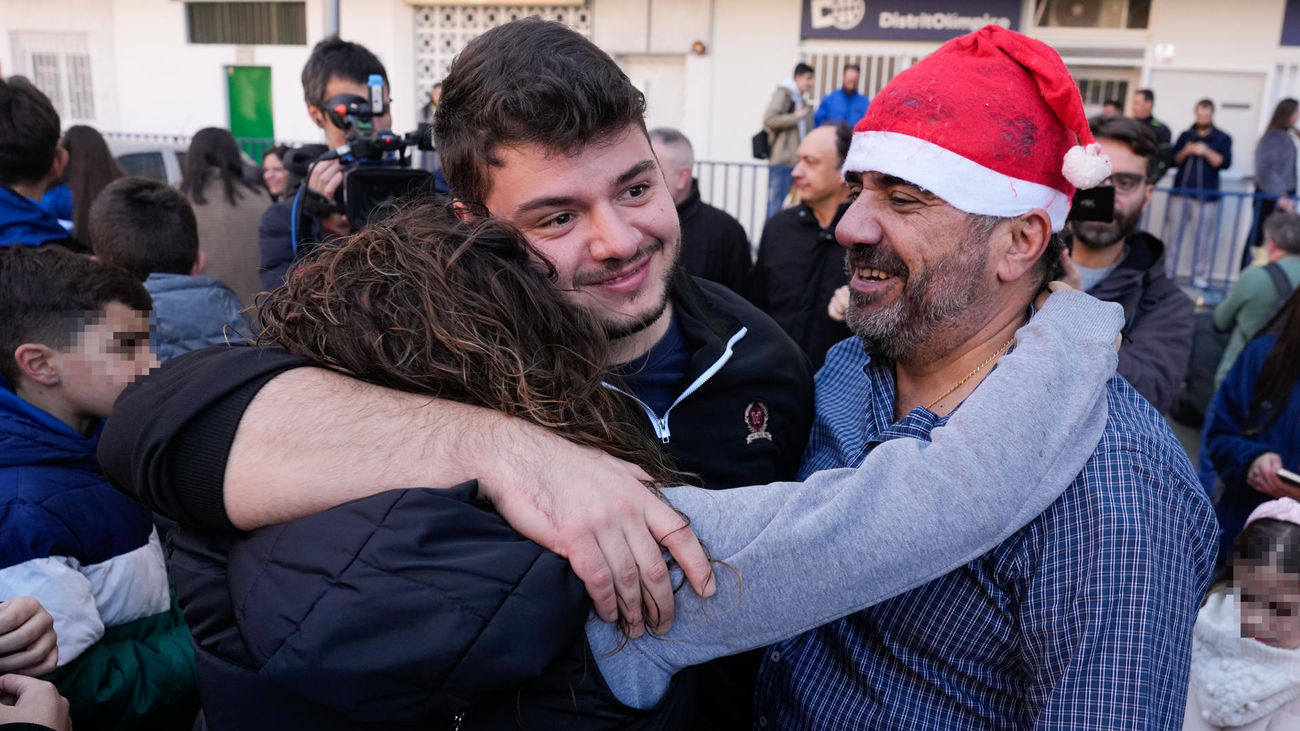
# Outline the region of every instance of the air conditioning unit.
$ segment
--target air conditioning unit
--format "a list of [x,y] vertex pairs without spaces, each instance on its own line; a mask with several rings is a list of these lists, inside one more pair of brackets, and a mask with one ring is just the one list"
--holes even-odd
[[1128,7],[1128,0],[1043,0],[1049,7],[1047,13],[1039,13],[1039,25],[1058,27],[1093,28],[1123,28],[1126,22]]

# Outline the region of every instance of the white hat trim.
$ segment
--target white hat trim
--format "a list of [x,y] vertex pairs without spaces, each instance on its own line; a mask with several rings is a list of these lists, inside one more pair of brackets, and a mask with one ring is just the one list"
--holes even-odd
[[1070,206],[1070,198],[1052,187],[1012,177],[985,167],[967,158],[926,140],[895,132],[879,131],[855,132],[842,172],[877,172],[897,177],[924,188],[954,207],[967,213],[1007,218],[1016,217],[1035,209],[1044,209],[1050,217],[1053,231],[1059,231],[1064,227]]

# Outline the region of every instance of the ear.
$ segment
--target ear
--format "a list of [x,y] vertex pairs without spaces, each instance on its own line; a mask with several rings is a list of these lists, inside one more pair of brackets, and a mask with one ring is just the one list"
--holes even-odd
[[197,276],[202,274],[206,266],[206,256],[204,252],[198,251],[195,262],[190,272],[190,276]]
[[677,175],[678,179],[676,189],[679,190],[685,190],[689,189],[693,178],[693,172],[691,168],[686,166],[683,166],[678,169]]
[[453,201],[453,211],[457,217],[457,219],[463,223],[472,223],[476,220],[474,214],[466,204],[459,200]]
[[57,359],[57,352],[45,345],[34,343],[25,343],[18,346],[13,353],[21,375],[45,387],[56,387],[60,381]]
[[47,177],[48,180],[53,181],[58,179],[62,175],[70,156],[67,150],[60,146],[56,148],[56,153]]
[[997,273],[999,280],[1004,283],[1016,282],[1033,269],[1043,254],[1051,237],[1052,229],[1050,218],[1043,209],[1034,209],[1028,213],[1012,220],[1007,231],[1000,239],[999,246],[995,247],[993,252],[997,258]]
[[322,111],[314,105],[307,103],[306,105],[308,113],[313,122],[320,128],[324,129],[324,116]]
[[1145,191],[1144,201],[1142,205],[1142,210],[1145,211],[1149,206],[1153,196],[1155,185],[1151,183],[1146,183],[1145,185],[1146,193]]

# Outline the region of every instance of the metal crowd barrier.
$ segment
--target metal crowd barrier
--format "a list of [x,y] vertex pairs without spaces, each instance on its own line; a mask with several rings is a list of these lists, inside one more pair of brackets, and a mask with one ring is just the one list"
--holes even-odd
[[[1222,190],[1215,199],[1203,197],[1200,191],[1156,187],[1152,201],[1138,224],[1165,242],[1168,273],[1179,284],[1211,301],[1221,297],[1236,279],[1245,247],[1262,245],[1262,234],[1254,228],[1255,208],[1259,201],[1274,200],[1278,197],[1250,192],[1250,180],[1224,179]],[[749,236],[752,251],[756,252],[766,219],[769,165],[761,162],[731,162],[697,161],[695,169],[702,200],[729,213],[739,221]],[[172,147],[187,147],[191,138],[181,135],[108,132],[106,138]],[[299,144],[268,139],[236,138],[240,146],[255,162],[260,162],[262,151],[276,144]]]
[[[1220,299],[1238,276],[1245,248],[1262,246],[1262,233],[1254,228],[1255,208],[1259,201],[1275,201],[1278,196],[1252,193],[1249,179],[1225,179],[1217,199],[1202,197],[1201,191],[1159,187],[1155,189],[1151,202],[1138,225],[1166,243],[1166,271],[1174,281],[1209,303]],[[749,235],[752,250],[756,251],[765,221],[768,190],[768,165],[764,163],[742,163],[697,161],[695,169],[702,200],[729,213],[739,221]],[[1203,269],[1197,272],[1198,261]]]

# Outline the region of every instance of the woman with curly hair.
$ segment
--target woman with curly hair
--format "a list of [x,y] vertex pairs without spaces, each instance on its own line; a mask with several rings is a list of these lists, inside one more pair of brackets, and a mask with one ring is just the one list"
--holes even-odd
[[[397,489],[239,537],[179,530],[172,567],[197,647],[208,728],[269,728],[284,724],[317,728],[679,728],[689,724],[697,690],[687,666],[770,643],[887,598],[969,561],[1015,531],[1052,503],[1091,454],[1107,415],[1102,390],[1115,368],[1114,340],[1122,323],[1116,308],[1075,292],[1054,295],[1018,336],[1018,345],[929,443],[900,438],[877,447],[859,468],[819,472],[807,481],[713,491],[671,486],[688,482],[635,427],[608,366],[609,343],[591,313],[567,303],[546,262],[517,232],[490,218],[467,222],[431,203],[398,212],[347,239],[319,247],[282,287],[262,301],[260,341],[371,384],[498,410],[645,467],[655,489],[693,523],[716,561],[717,593],[710,599],[679,598],[676,623],[666,636],[629,639],[620,630],[589,617],[590,601],[563,559],[522,538],[476,498],[473,482],[448,489]],[[1032,440],[1043,458],[1026,465],[1020,446]]]

